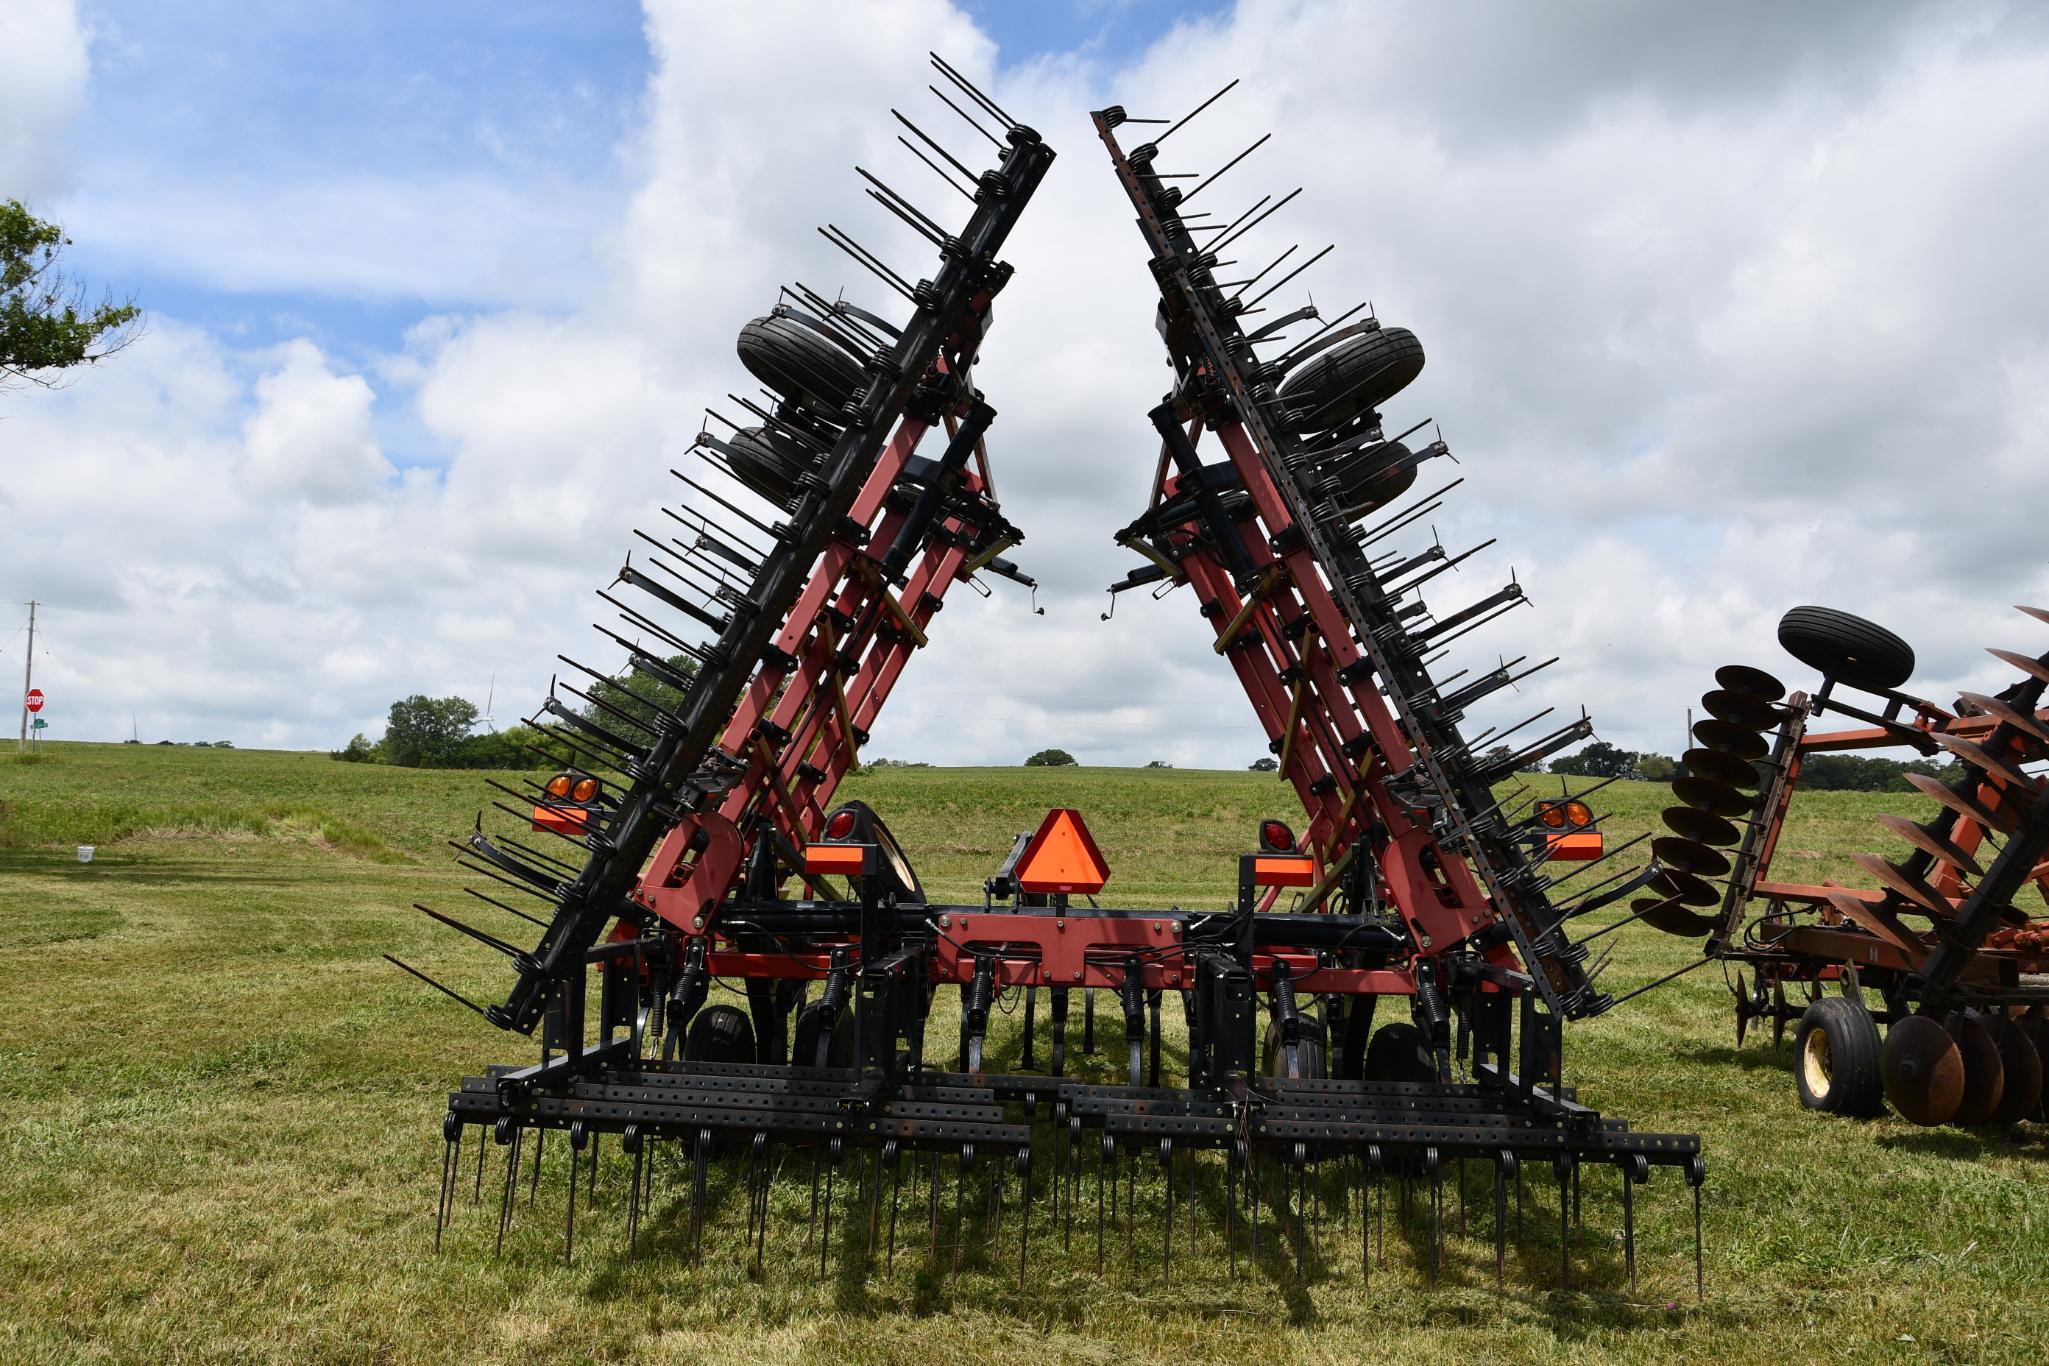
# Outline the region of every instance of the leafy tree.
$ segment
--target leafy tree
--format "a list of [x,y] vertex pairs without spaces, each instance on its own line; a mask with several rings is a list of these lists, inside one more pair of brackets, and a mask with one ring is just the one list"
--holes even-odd
[[391,705],[383,745],[389,763],[406,767],[456,767],[461,747],[478,717],[476,705],[461,697],[433,699],[417,694]]
[[57,268],[62,249],[70,243],[58,225],[35,218],[18,199],[0,200],[0,389],[23,380],[51,388],[59,378],[53,372],[97,360],[116,351],[133,338],[125,329],[141,315],[132,300],[118,304],[108,295],[95,305],[88,305],[83,284],[70,280]]
[[1156,759],[1148,762],[1144,767],[1148,769],[1171,769],[1175,766],[1165,761]]
[[1054,766],[1075,766],[1079,763],[1072,755],[1063,749],[1049,748],[1036,753],[1024,761],[1025,766],[1049,767]]
[[1668,756],[1647,752],[1636,755],[1636,776],[1646,781],[1668,783],[1679,775],[1680,766],[1676,760]]
[[[583,709],[587,718],[617,730],[619,720],[606,711],[606,707],[622,712],[651,727],[657,715],[674,711],[682,697],[682,690],[645,669],[636,661],[633,667],[611,679],[595,681],[587,691],[594,702]],[[678,654],[664,661],[670,671],[687,679],[696,676],[697,662],[689,656]]]
[[380,748],[361,733],[356,733],[343,749],[329,752],[331,757],[346,762],[376,762],[380,760]]
[[1575,753],[1551,761],[1550,771],[1557,774],[1603,778],[1634,776],[1637,772],[1638,755],[1604,741],[1595,741]]
[[1249,770],[1255,772],[1276,772],[1280,766],[1276,757],[1270,756],[1263,756],[1252,763],[1248,766]]

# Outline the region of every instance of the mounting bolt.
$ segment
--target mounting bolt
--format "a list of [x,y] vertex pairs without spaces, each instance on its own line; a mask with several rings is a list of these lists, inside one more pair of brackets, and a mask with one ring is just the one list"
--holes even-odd
[[1056,917],[1055,925],[1057,931],[1064,931],[1065,927],[1065,922],[1064,918]]
[[1082,968],[1076,968],[1073,972],[1072,977],[1074,981],[1082,981],[1084,973]]
[[950,916],[946,914],[941,914],[938,919],[938,924],[941,929],[946,929],[950,928],[951,922]]
[[1153,921],[1152,927],[1154,934],[1164,933],[1165,923],[1160,921]]
[[701,931],[704,927],[704,919],[701,915],[692,918],[691,926],[693,930]]
[[960,917],[959,927],[965,931],[968,927],[969,922],[967,916]]

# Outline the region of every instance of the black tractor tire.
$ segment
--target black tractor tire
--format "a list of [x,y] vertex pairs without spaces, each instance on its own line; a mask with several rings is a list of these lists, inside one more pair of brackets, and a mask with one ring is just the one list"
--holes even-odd
[[702,1008],[692,1020],[684,1040],[683,1059],[690,1061],[751,1064],[756,1061],[755,1039],[751,1021],[745,1012],[731,1005],[715,1005]]
[[1842,997],[1825,997],[1810,1004],[1800,1018],[1795,1037],[1794,1070],[1800,1101],[1807,1108],[1850,1117],[1874,1117],[1884,1113],[1881,1036],[1874,1018],[1860,1002]]
[[1419,341],[1411,331],[1397,327],[1366,331],[1302,362],[1280,386],[1279,395],[1288,410],[1282,424],[1293,433],[1329,430],[1377,408],[1412,382],[1422,372],[1425,357]]
[[1323,487],[1331,498],[1349,511],[1365,512],[1394,501],[1416,483],[1419,468],[1414,462],[1403,466],[1413,453],[1400,442],[1380,442],[1365,447],[1318,469],[1325,479]]
[[1396,1022],[1382,1026],[1374,1035],[1369,1045],[1362,1070],[1363,1080],[1432,1083],[1439,1080],[1434,1060],[1426,1037],[1421,1029],[1409,1022]]
[[796,481],[816,458],[789,437],[758,426],[739,430],[726,442],[730,449],[729,459],[734,477],[751,490],[778,507],[787,508],[793,500]]
[[826,1001],[813,1001],[799,1009],[795,1020],[792,1059],[793,1066],[847,1068],[854,1066],[855,1045],[853,1012],[843,1005],[838,1011],[836,1020],[828,1020]]
[[[1301,1080],[1323,1080],[1328,1078],[1328,1050],[1324,1031],[1313,1017],[1303,1016],[1301,1036],[1297,1045],[1297,1063]],[[1279,1033],[1269,1024],[1264,1033],[1262,1044],[1262,1074],[1277,1079],[1285,1076],[1285,1060]]]
[[862,372],[861,361],[815,328],[797,319],[771,314],[751,321],[741,328],[737,342],[738,356],[752,375],[772,391],[827,415],[838,413],[859,388]]
[[1907,682],[1915,666],[1915,652],[1903,639],[1874,623],[1845,612],[1819,606],[1800,606],[1787,611],[1778,625],[1778,638],[1783,648],[1796,659],[1849,686],[1876,691],[1890,691]]

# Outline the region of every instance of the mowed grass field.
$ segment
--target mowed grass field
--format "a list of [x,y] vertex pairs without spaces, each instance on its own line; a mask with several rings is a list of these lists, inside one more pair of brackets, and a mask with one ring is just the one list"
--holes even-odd
[[[1030,1277],[1018,1286],[1013,1202],[997,1262],[972,1249],[958,1278],[930,1260],[921,1191],[906,1183],[905,1237],[891,1277],[847,1247],[824,1276],[804,1241],[811,1161],[792,1155],[781,1175],[763,1272],[750,1272],[737,1172],[716,1169],[701,1266],[687,1264],[680,1164],[665,1152],[639,1260],[626,1257],[623,1167],[609,1148],[593,1210],[579,1213],[575,1263],[562,1264],[562,1143],[552,1144],[537,1205],[518,1207],[504,1256],[493,1256],[502,1151],[435,1254],[433,1212],[445,1095],[463,1073],[528,1051],[380,960],[387,950],[428,967],[477,1000],[497,1000],[508,980],[503,960],[409,910],[414,900],[456,910],[463,878],[441,841],[464,830],[489,795],[480,775],[341,765],[321,755],[52,744],[39,764],[0,767],[0,1359],[584,1360],[1399,1359],[2043,1360],[2049,1353],[2049,1149],[2043,1131],[1920,1131],[1899,1121],[1850,1122],[1804,1112],[1769,1037],[1735,1049],[1730,998],[1713,966],[1567,1031],[1566,1070],[1586,1101],[1641,1128],[1699,1131],[1706,1146],[1707,1304],[1694,1304],[1691,1199],[1675,1173],[1659,1172],[1636,1201],[1642,1286],[1633,1297],[1622,1272],[1614,1174],[1588,1173],[1573,1293],[1556,1291],[1556,1186],[1531,1170],[1526,1244],[1510,1253],[1508,1290],[1494,1290],[1489,1184],[1474,1171],[1469,1237],[1451,1231],[1441,1285],[1424,1288],[1425,1227],[1386,1230],[1385,1261],[1360,1285],[1357,1214],[1325,1210],[1320,1258],[1300,1277],[1268,1229],[1263,1262],[1226,1277],[1220,1235],[1221,1167],[1204,1171],[1210,1230],[1195,1257],[1177,1242],[1173,1285],[1160,1284],[1157,1176],[1141,1178],[1135,1264],[1126,1264],[1120,1224],[1099,1278],[1091,1219],[1064,1252],[1047,1206],[1036,1207]],[[1081,807],[1114,869],[1106,904],[1221,906],[1259,816],[1293,814],[1278,782],[1246,773],[1012,770],[891,770],[848,786],[888,818],[935,896],[975,900],[1012,840],[1055,804]],[[1850,851],[1891,849],[1871,818],[1916,798],[1809,794],[1781,846],[1787,868],[1854,881]],[[1693,945],[1632,927],[1603,986],[1619,991],[1687,961]],[[1650,827],[1665,796],[1659,787],[1610,788],[1614,838]],[[999,1016],[994,1056],[1015,1059],[1017,1016]],[[531,930],[480,906],[475,919],[518,940]],[[1081,1063],[1108,1077],[1109,1054]]]

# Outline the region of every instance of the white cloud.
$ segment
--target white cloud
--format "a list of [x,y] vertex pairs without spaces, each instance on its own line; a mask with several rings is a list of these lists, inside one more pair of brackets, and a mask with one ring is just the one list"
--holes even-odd
[[65,158],[70,123],[84,101],[88,71],[86,39],[78,21],[74,0],[39,0],[0,7],[0,193],[32,201],[61,189],[66,179]]
[[558,651],[609,663],[584,630],[636,524],[654,531],[704,407],[747,388],[731,339],[792,278],[896,314],[903,306],[813,233],[830,220],[920,275],[930,256],[860,194],[859,161],[948,221],[967,208],[895,144],[891,102],[970,158],[979,137],[921,93],[926,47],[947,54],[1062,152],[1005,256],[1018,267],[977,377],[1000,415],[990,439],[1006,510],[1029,536],[1014,558],[1044,582],[1045,618],[1026,615],[1020,590],[952,601],[879,726],[870,751],[942,762],[1006,762],[1055,743],[1092,762],[1244,765],[1261,751],[1257,729],[1184,591],[1156,605],[1133,593],[1104,625],[1101,588],[1129,566],[1109,537],[1142,508],[1156,448],[1144,416],[1166,387],[1141,243],[1085,114],[1114,100],[1137,114],[1179,113],[1235,75],[1244,83],[1169,144],[1176,165],[1212,168],[1269,128],[1275,139],[1204,195],[1226,217],[1266,191],[1308,190],[1242,251],[1250,273],[1291,241],[1340,250],[1272,303],[1376,301],[1382,317],[1418,330],[1432,361],[1390,420],[1441,419],[1467,482],[1432,521],[1455,549],[1498,534],[1500,546],[1431,585],[1430,604],[1451,611],[1518,571],[1537,605],[1464,642],[1452,667],[1522,652],[1563,662],[1480,713],[1483,726],[1586,701],[1605,735],[1633,748],[1677,749],[1682,713],[1719,664],[1741,658],[1797,675],[1772,642],[1777,613],[1807,600],[1868,612],[1916,642],[1928,693],[1998,677],[1979,647],[2037,640],[2004,603],[2049,598],[2037,516],[2049,478],[2038,438],[2049,415],[2049,279],[2034,258],[2049,199],[2049,36],[2028,11],[1990,4],[1653,9],[1344,6],[1247,0],[1234,15],[1180,26],[1127,66],[1073,56],[990,74],[996,54],[964,18],[929,0],[892,7],[651,7],[647,29],[658,60],[629,160],[638,189],[589,254],[598,270],[554,279],[538,260],[592,225],[553,215],[559,184],[502,199],[510,227],[423,235],[452,192],[395,182],[358,233],[323,198],[285,199],[287,233],[259,214],[174,233],[171,254],[202,281],[461,299],[464,310],[422,317],[401,353],[347,367],[306,341],[256,356],[162,318],[148,340],[66,393],[14,397],[0,426],[0,506],[39,512],[0,552],[8,583],[58,604],[59,676],[98,734],[125,733],[126,709],[238,737],[332,746],[408,691],[497,693],[501,720],[539,694]]
[[371,418],[374,393],[362,376],[333,374],[318,347],[300,338],[286,345],[282,367],[259,378],[254,385],[255,409],[244,423],[245,457],[241,468],[259,496],[276,499],[302,498],[320,506],[361,501],[374,495],[395,472],[378,447]]

